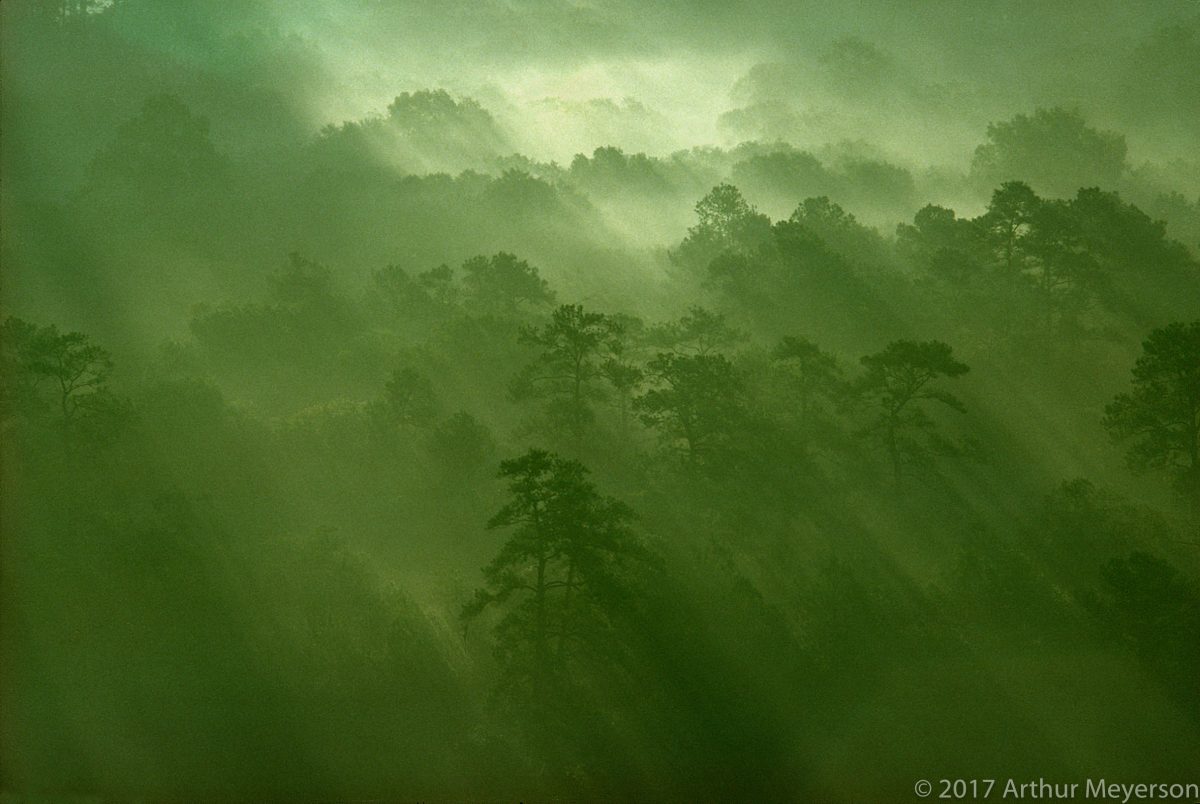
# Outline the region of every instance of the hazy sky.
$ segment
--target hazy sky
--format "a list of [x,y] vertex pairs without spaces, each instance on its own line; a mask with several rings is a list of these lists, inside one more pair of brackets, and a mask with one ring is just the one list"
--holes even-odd
[[[560,160],[603,143],[592,141],[612,129],[635,147],[653,152],[738,138],[717,128],[718,115],[740,105],[733,88],[755,64],[772,63],[794,68],[773,91],[805,111],[837,116],[853,105],[828,58],[832,43],[851,36],[871,45],[885,59],[883,75],[864,75],[907,122],[937,106],[970,121],[979,138],[977,120],[1030,109],[1034,105],[1075,105],[1102,125],[1143,122],[1145,131],[1129,131],[1134,144],[1156,149],[1171,138],[1148,123],[1158,118],[1188,118],[1187,102],[1198,103],[1195,85],[1145,87],[1164,101],[1148,114],[1128,114],[1122,103],[1137,85],[1148,39],[1173,24],[1188,24],[1193,35],[1159,57],[1174,63],[1186,82],[1187,63],[1197,55],[1195,2],[970,3],[932,2],[915,4],[766,2],[743,6],[711,2],[412,2],[394,5],[348,0],[340,3],[274,3],[274,21],[282,31],[303,37],[314,49],[325,79],[309,98],[309,112],[320,121],[352,119],[383,108],[398,91],[437,86],[477,97],[511,125],[517,119],[528,146]],[[877,126],[862,137],[887,139]],[[614,101],[613,108],[597,108],[599,98]],[[1170,83],[1176,76],[1159,72],[1159,83]],[[642,105],[631,112],[625,98]],[[908,140],[927,136],[905,131]]]

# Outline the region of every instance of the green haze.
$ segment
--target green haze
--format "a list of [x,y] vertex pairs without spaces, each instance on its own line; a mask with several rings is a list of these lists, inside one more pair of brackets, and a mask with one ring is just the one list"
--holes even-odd
[[283,0],[6,0],[0,9],[0,791],[5,800],[910,801],[959,780],[995,780],[990,800],[1009,782],[1196,784],[1200,741],[1200,18],[1196,2],[807,3]]

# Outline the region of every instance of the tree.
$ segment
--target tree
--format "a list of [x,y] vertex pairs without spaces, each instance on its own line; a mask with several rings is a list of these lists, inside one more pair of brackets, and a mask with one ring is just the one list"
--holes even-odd
[[874,402],[880,414],[867,430],[881,434],[891,462],[896,486],[900,486],[904,459],[921,457],[927,450],[915,437],[924,432],[928,446],[941,449],[947,446],[942,440],[931,437],[935,425],[921,406],[922,401],[934,401],[960,412],[965,412],[965,406],[954,396],[932,385],[941,378],[955,378],[969,372],[969,367],[954,359],[951,347],[939,341],[918,342],[903,340],[890,343],[882,352],[862,357],[861,361],[867,371],[859,386],[860,393]]
[[[853,262],[878,265],[887,264],[890,248],[877,231],[859,222],[856,217],[826,196],[806,197],[793,211],[787,221],[797,224],[818,237],[832,250]],[[875,184],[868,182],[864,184],[868,193],[875,193]]]
[[731,347],[746,339],[745,333],[729,326],[724,315],[693,305],[685,315],[676,321],[657,326],[648,334],[651,343],[676,353],[710,354],[719,349]]
[[1069,213],[1080,248],[1086,250],[1096,264],[1096,279],[1091,288],[1114,311],[1151,324],[1191,314],[1195,305],[1186,301],[1200,292],[1200,265],[1185,245],[1168,237],[1165,223],[1152,218],[1136,206],[1123,201],[1118,194],[1092,187],[1081,189],[1069,203]]
[[606,194],[616,194],[634,191],[648,195],[662,195],[672,192],[673,187],[662,174],[655,160],[642,153],[627,156],[620,148],[609,146],[595,148],[591,159],[581,153],[575,156],[569,168],[571,179],[577,182],[590,193],[596,191]]
[[387,412],[392,420],[405,427],[424,427],[432,423],[438,413],[439,405],[437,396],[429,379],[411,367],[402,367],[394,370],[385,387],[384,399]]
[[1103,587],[1092,609],[1113,637],[1129,649],[1177,695],[1194,716],[1200,715],[1200,699],[1195,682],[1200,665],[1200,591],[1194,581],[1165,559],[1135,549],[1126,557],[1110,559],[1102,568]]
[[712,464],[719,450],[730,445],[735,430],[741,420],[743,389],[732,364],[723,355],[711,354],[682,355],[659,353],[648,365],[648,373],[655,385],[634,400],[634,408],[644,423],[659,430],[669,448],[681,448],[686,459],[691,465]]
[[[310,355],[329,354],[333,345],[342,344],[360,325],[355,311],[347,299],[339,293],[330,268],[293,251],[285,263],[267,276],[270,295],[276,304],[268,308],[242,307],[243,312],[252,317],[256,314],[285,327],[286,332],[280,333],[287,342],[286,348],[296,353]],[[228,345],[235,351],[244,350],[247,344],[234,342]]]
[[1041,203],[1031,215],[1031,228],[1025,239],[1024,249],[1031,259],[1033,283],[1041,298],[1044,319],[1049,324],[1070,322],[1085,309],[1096,293],[1103,280],[1099,265],[1092,253],[1069,203],[1058,201]]
[[389,265],[383,269],[373,273],[369,301],[374,307],[384,313],[389,323],[412,324],[425,328],[440,315],[445,315],[457,301],[458,289],[455,284],[452,270],[446,264],[411,277],[401,266]]
[[770,219],[748,204],[738,189],[730,184],[722,184],[715,187],[695,205],[698,223],[689,229],[674,258],[677,262],[692,269],[703,270],[712,260],[723,252],[748,253],[770,238]]
[[798,422],[801,447],[806,447],[814,432],[828,412],[828,406],[839,398],[842,392],[842,372],[834,356],[822,350],[815,344],[802,337],[785,336],[772,350],[771,358],[784,374],[790,400],[794,405],[794,413]]
[[501,252],[490,257],[476,256],[463,263],[463,283],[470,302],[478,309],[484,312],[509,316],[517,316],[524,306],[539,306],[553,303],[554,295],[545,280],[541,278],[537,268],[509,253]]
[[747,235],[752,233],[758,224],[764,223],[767,219],[748,203],[737,188],[728,184],[722,184],[715,187],[694,206],[699,221],[692,231],[701,232],[722,244],[734,245],[743,243]]
[[0,414],[6,419],[19,414],[33,412],[38,406],[38,387],[39,376],[31,370],[33,344],[38,335],[38,327],[21,319],[9,316],[0,327],[0,396]]
[[1097,185],[1113,187],[1121,178],[1126,166],[1126,143],[1124,137],[1114,132],[1100,131],[1088,125],[1079,112],[1056,107],[1049,109],[1038,108],[1032,115],[1019,114],[1010,120],[992,123],[987,126],[987,142],[976,147],[971,168],[973,176],[987,187],[1023,177],[1028,178],[1045,193],[1058,197],[1071,197],[1079,187]]
[[646,376],[642,368],[615,355],[605,360],[601,367],[601,373],[616,392],[616,405],[618,410],[620,431],[623,437],[628,434],[628,419],[635,391]]
[[620,501],[600,495],[586,478],[587,470],[577,461],[564,459],[543,450],[532,449],[520,457],[501,462],[499,476],[509,481],[510,499],[488,522],[488,529],[511,529],[511,536],[484,570],[485,584],[461,613],[467,623],[492,606],[506,606],[506,612],[496,627],[497,653],[503,664],[508,686],[518,693],[532,693],[535,704],[546,705],[545,696],[553,682],[566,682],[568,665],[588,648],[598,648],[607,624],[623,596],[625,570],[632,562],[649,556],[630,531],[633,512]]
[[788,146],[780,146],[779,150],[754,154],[734,165],[731,174],[738,186],[744,187],[756,197],[775,197],[793,199],[807,193],[827,193],[836,191],[838,179],[812,154],[806,151],[797,151]]
[[489,466],[496,450],[496,442],[489,428],[465,411],[458,411],[432,429],[428,441],[429,452],[436,459],[444,479],[454,483],[455,488],[477,493],[482,485],[479,481],[485,469]]
[[975,220],[956,217],[954,210],[934,205],[927,205],[916,213],[912,225],[902,223],[897,226],[897,243],[899,250],[919,267],[937,278],[960,286],[980,276],[983,251],[980,227]]
[[198,191],[224,188],[229,176],[229,165],[215,149],[209,137],[209,123],[205,118],[194,115],[188,106],[172,94],[159,94],[146,99],[138,115],[121,125],[114,140],[98,152],[88,167],[84,190],[86,195],[104,192],[103,199],[136,199],[144,205],[141,209],[153,209],[195,197]]
[[113,365],[109,353],[78,332],[60,333],[55,325],[40,327],[10,316],[0,329],[0,340],[3,344],[3,409],[6,416],[19,412],[34,415],[54,411],[64,428],[69,429],[83,417],[115,412],[116,401],[109,391],[107,381]]
[[537,396],[547,401],[546,411],[552,426],[565,428],[572,438],[576,452],[580,450],[587,431],[595,416],[591,403],[603,396],[604,366],[607,358],[617,354],[623,329],[617,320],[601,313],[587,312],[579,305],[562,305],[553,312],[551,322],[540,328],[524,327],[521,333],[521,341],[541,349],[538,358],[518,375],[512,387],[512,395],[518,400]]
[[1186,324],[1177,322],[1152,332],[1143,344],[1143,352],[1134,365],[1131,392],[1120,394],[1106,407],[1104,425],[1118,442],[1131,442],[1127,455],[1130,466],[1136,471],[1161,470],[1173,475],[1178,490],[1190,503],[1194,518],[1200,521],[1200,320]]
[[1010,276],[1019,274],[1023,269],[1022,246],[1029,233],[1036,214],[1042,202],[1028,185],[1019,181],[1007,181],[995,190],[986,213],[979,219],[986,234],[987,243],[999,264]]
[[286,263],[267,277],[272,297],[280,303],[293,309],[331,308],[336,306],[336,298],[332,276],[328,268],[295,252],[290,252]]
[[459,293],[455,284],[453,269],[443,263],[442,265],[419,274],[416,279],[418,286],[423,289],[432,302],[444,309],[452,306],[457,302]]
[[513,151],[490,113],[471,98],[454,98],[443,90],[423,90],[412,93],[405,92],[396,97],[387,109],[386,128],[398,137],[400,144],[413,160],[445,168],[453,165],[478,164],[479,154],[499,155]]
[[897,70],[894,59],[870,42],[854,36],[845,36],[834,41],[817,58],[831,85],[840,93],[845,93],[861,97],[877,92],[895,77]]

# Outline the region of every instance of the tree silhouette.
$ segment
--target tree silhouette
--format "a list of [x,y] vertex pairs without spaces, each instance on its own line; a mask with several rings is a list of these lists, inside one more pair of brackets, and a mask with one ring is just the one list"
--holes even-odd
[[1200,666],[1200,593],[1196,583],[1167,560],[1135,549],[1126,557],[1109,559],[1101,568],[1103,583],[1094,609],[1106,630],[1122,644],[1130,648],[1147,669],[1159,677],[1193,715],[1200,714],[1200,695],[1196,690],[1195,678]]
[[120,126],[113,141],[101,149],[89,165],[84,190],[85,194],[101,194],[104,200],[131,196],[145,204],[144,211],[194,197],[200,190],[220,190],[228,180],[229,167],[226,161],[215,149],[209,137],[209,122],[204,118],[193,114],[187,105],[174,95],[160,94],[146,98],[138,115]]
[[654,385],[634,400],[634,408],[644,423],[658,430],[669,449],[681,449],[688,464],[699,465],[713,462],[721,449],[731,444],[735,430],[741,421],[743,388],[732,364],[722,355],[708,354],[684,355],[659,353],[646,367]]
[[1118,182],[1125,170],[1127,146],[1123,136],[1114,132],[1097,130],[1089,125],[1079,112],[1056,107],[1050,109],[1038,108],[1032,115],[1018,114],[1010,120],[992,123],[987,126],[987,142],[976,147],[971,168],[972,174],[986,186],[1026,176],[1044,192],[1057,197],[1069,196],[1082,186],[1102,185],[1111,187]]
[[1128,462],[1135,471],[1162,470],[1174,476],[1178,489],[1190,503],[1193,515],[1200,522],[1200,320],[1186,324],[1177,322],[1152,332],[1143,344],[1143,352],[1134,365],[1131,392],[1119,394],[1106,408],[1104,425],[1116,440],[1129,443]]
[[954,210],[934,205],[927,205],[914,214],[913,225],[901,223],[897,227],[897,245],[899,250],[919,267],[938,279],[959,286],[981,278],[984,260],[983,237],[978,220],[957,217]]
[[553,303],[554,295],[536,267],[510,253],[501,252],[489,257],[477,256],[463,262],[463,283],[468,299],[475,308],[486,313],[515,316],[527,307],[534,307]]
[[800,446],[806,449],[815,432],[825,421],[829,413],[829,409],[843,394],[842,372],[834,356],[822,350],[815,344],[802,337],[785,336],[771,351],[772,360],[784,375],[787,395],[798,424]]
[[1036,214],[1042,202],[1027,184],[1017,181],[1008,181],[994,191],[987,211],[980,220],[983,226],[987,243],[1000,267],[1010,276],[1020,274],[1024,267],[1023,245],[1029,233]]
[[83,416],[114,411],[115,401],[108,389],[107,381],[113,365],[108,352],[91,342],[89,337],[79,332],[60,333],[55,325],[40,327],[10,316],[4,323],[0,335],[4,348],[4,378],[3,407],[6,414],[21,412],[34,415],[54,410],[64,428],[69,428]]
[[[567,430],[577,453],[582,447],[585,436],[595,417],[591,402],[603,397],[606,361],[619,353],[623,328],[617,320],[604,314],[585,311],[581,305],[563,305],[555,310],[549,323],[540,328],[526,327],[521,330],[521,341],[541,350],[540,355],[517,376],[511,390],[515,399],[540,398],[546,400],[546,413],[553,428]],[[609,378],[624,382],[630,378],[619,373],[614,377],[609,371]]]
[[598,649],[610,617],[623,596],[625,567],[648,556],[629,530],[634,513],[620,501],[600,495],[586,478],[587,472],[581,463],[533,448],[522,456],[501,462],[499,476],[509,481],[510,499],[488,522],[488,529],[511,529],[511,536],[484,570],[485,584],[461,613],[467,623],[493,605],[507,607],[504,615],[496,627],[497,653],[503,664],[508,685],[540,699],[554,680],[563,681],[569,663],[588,648]]
[[1090,249],[1069,202],[1052,201],[1040,204],[1031,215],[1031,226],[1024,249],[1031,259],[1034,285],[1041,298],[1043,319],[1047,324],[1072,323],[1077,315],[1084,310],[1095,295],[1103,279],[1099,265]]
[[436,417],[440,406],[438,398],[429,379],[411,367],[402,367],[394,370],[385,386],[384,400],[387,413],[392,420],[403,427],[424,427],[430,425]]
[[657,347],[676,353],[688,353],[700,355],[708,355],[720,349],[727,349],[746,339],[746,334],[728,325],[725,316],[698,306],[692,306],[680,319],[653,328],[648,334],[648,340]]
[[[917,458],[925,454],[927,446],[944,447],[944,442],[930,437],[935,425],[920,404],[925,401],[935,401],[960,412],[965,412],[965,407],[956,397],[933,385],[939,378],[955,378],[969,372],[968,366],[954,359],[951,347],[939,341],[918,342],[903,340],[890,343],[882,352],[860,358],[867,371],[857,390],[873,402],[879,413],[867,431],[881,434],[892,466],[895,485],[900,487],[904,460]],[[923,446],[916,436],[925,433],[927,445]]]
[[712,260],[723,252],[746,253],[770,238],[770,220],[747,202],[737,188],[727,183],[715,187],[695,205],[698,223],[689,229],[674,258],[679,263],[695,270],[704,270]]
[[635,391],[643,380],[645,376],[644,369],[617,356],[606,359],[601,366],[601,373],[615,391],[616,405],[618,411],[620,432],[623,436],[628,434],[629,413],[631,409]]

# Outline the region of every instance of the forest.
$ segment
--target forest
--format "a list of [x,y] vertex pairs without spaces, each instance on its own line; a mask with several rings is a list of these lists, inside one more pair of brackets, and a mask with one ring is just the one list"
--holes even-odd
[[1196,783],[1200,740],[1200,12],[1194,2],[768,3],[748,9],[689,1],[258,0],[5,0],[0,16],[0,796],[7,800],[760,801],[918,801],[913,782],[964,779]]

